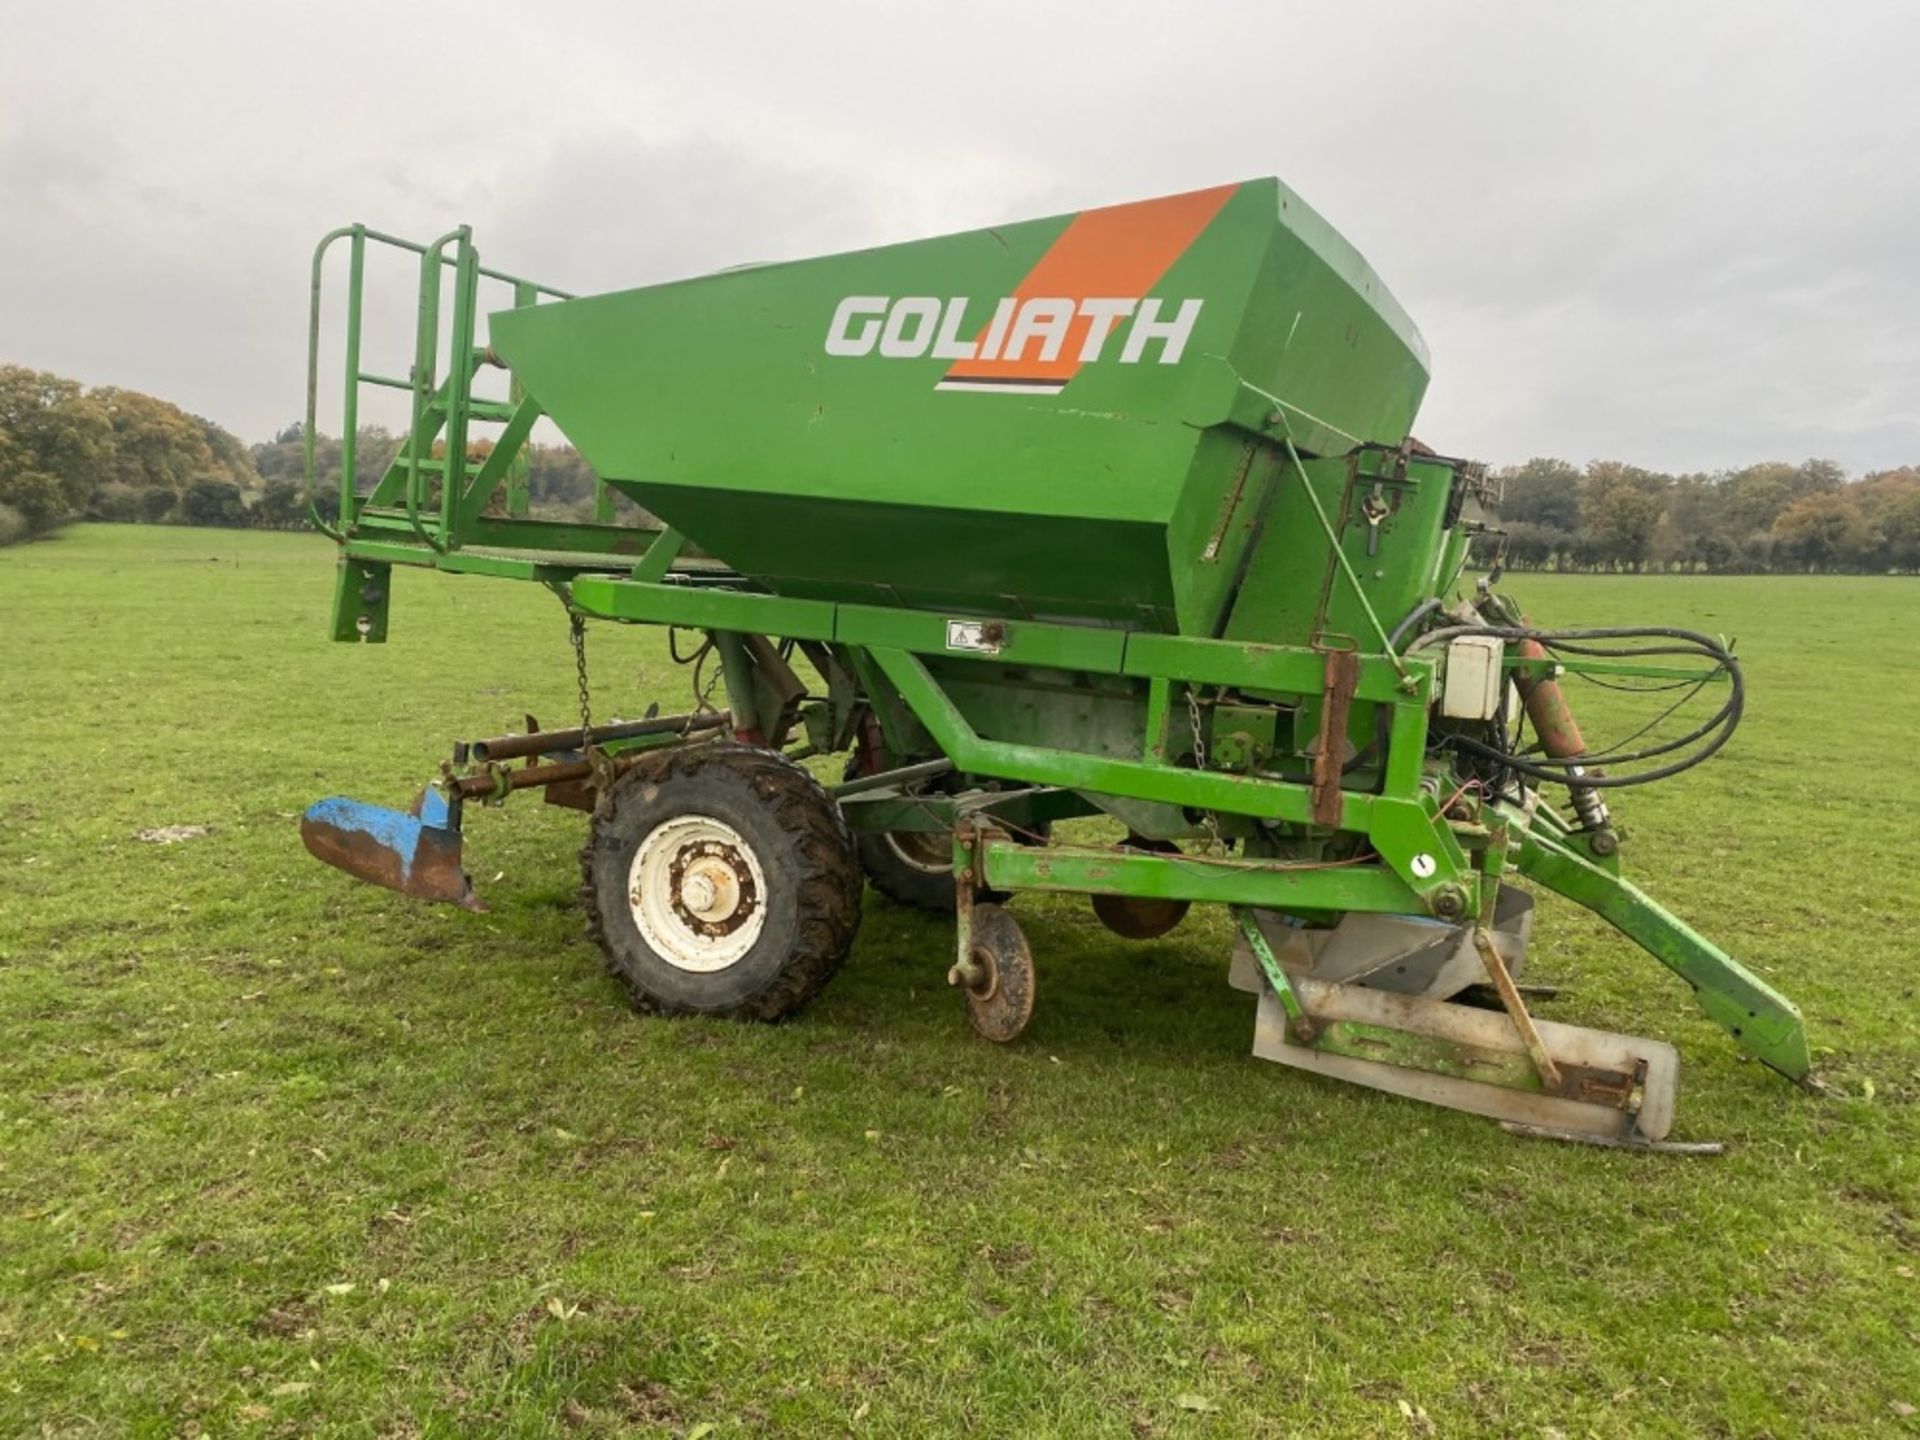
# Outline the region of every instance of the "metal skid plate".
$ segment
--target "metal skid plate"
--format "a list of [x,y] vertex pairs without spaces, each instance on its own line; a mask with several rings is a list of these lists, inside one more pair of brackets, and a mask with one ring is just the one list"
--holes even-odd
[[[1322,980],[1445,1000],[1488,978],[1473,942],[1473,926],[1450,924],[1420,916],[1353,912],[1328,929],[1306,929],[1273,912],[1255,911],[1255,919],[1286,971]],[[1534,897],[1526,891],[1504,886],[1498,896],[1492,932],[1494,942],[1510,973],[1521,974],[1532,929]],[[1234,988],[1257,994],[1264,984],[1244,939],[1237,939],[1229,979]]]
[[[1310,1048],[1289,1033],[1286,1012],[1271,989],[1262,988],[1252,1051],[1258,1057],[1409,1098],[1570,1136],[1624,1141],[1662,1141],[1671,1127],[1677,1091],[1679,1061],[1675,1048],[1662,1042],[1544,1021],[1535,1024],[1555,1062],[1564,1067],[1631,1073],[1639,1064],[1645,1067],[1636,1109],[1624,1109]],[[1343,1021],[1395,1030],[1503,1055],[1526,1056],[1524,1043],[1506,1014],[1300,976],[1293,982],[1303,1007],[1319,1026]]]

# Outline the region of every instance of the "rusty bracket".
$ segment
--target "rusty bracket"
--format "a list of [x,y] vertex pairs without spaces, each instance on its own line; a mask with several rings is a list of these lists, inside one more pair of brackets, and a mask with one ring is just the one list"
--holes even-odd
[[1475,924],[1473,935],[1475,946],[1507,1012],[1533,1061],[1544,1087],[1551,1092],[1560,1092],[1563,1082],[1559,1067],[1553,1059],[1540,1035],[1508,970],[1493,941],[1491,933],[1484,924]]
[[1314,823],[1337,827],[1341,817],[1343,798],[1341,783],[1349,712],[1359,676],[1358,654],[1350,650],[1329,650],[1325,656],[1323,703],[1313,765],[1311,808]]
[[952,831],[956,901],[956,960],[946,975],[949,985],[959,988],[970,988],[981,983],[985,977],[973,955],[972,939],[974,903],[981,881],[982,850],[977,822],[964,814],[957,818]]

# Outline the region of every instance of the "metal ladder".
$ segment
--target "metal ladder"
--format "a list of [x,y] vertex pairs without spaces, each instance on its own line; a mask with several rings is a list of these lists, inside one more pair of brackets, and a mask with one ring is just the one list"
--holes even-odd
[[[657,527],[613,524],[613,491],[596,477],[592,524],[531,519],[525,447],[542,410],[512,378],[507,401],[474,397],[474,381],[483,366],[505,367],[496,355],[476,342],[478,285],[483,278],[510,284],[515,308],[574,298],[564,291],[484,266],[464,224],[426,245],[353,223],[323,236],[313,254],[304,443],[305,485],[310,521],[353,557],[379,564],[401,563],[463,569],[477,568],[449,561],[468,550],[474,558],[535,555],[557,569],[606,570],[628,568]],[[413,365],[406,379],[364,369],[361,350],[368,246],[386,246],[418,257],[419,284]],[[348,247],[338,523],[330,523],[317,506],[316,446],[325,260],[342,240]],[[411,395],[410,424],[399,448],[378,482],[363,497],[356,481],[361,386],[401,390]],[[451,269],[450,358],[444,379],[438,374],[443,290]],[[503,426],[485,459],[473,460],[468,450],[475,421]],[[488,504],[504,489],[504,515],[485,514]]]

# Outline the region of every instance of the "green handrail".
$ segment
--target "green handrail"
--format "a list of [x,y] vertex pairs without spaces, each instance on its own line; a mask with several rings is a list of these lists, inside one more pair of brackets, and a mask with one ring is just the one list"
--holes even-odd
[[[318,376],[324,261],[327,252],[337,240],[351,235],[358,240],[364,232],[358,224],[339,228],[326,234],[316,246],[311,263],[310,306],[305,420],[303,434],[303,479],[309,517],[315,527],[338,543],[344,543],[344,533],[322,519],[317,507],[315,464]],[[356,315],[360,307],[357,290],[352,294],[351,311]]]
[[[412,392],[413,416],[408,442],[406,499],[409,522],[421,539],[440,554],[447,550],[421,521],[421,450],[430,449],[434,436],[422,433],[435,394],[433,379],[438,346],[439,268],[452,265],[456,271],[455,359],[448,400],[450,482],[443,480],[442,533],[448,535],[459,476],[464,474],[466,428],[471,394],[474,313],[479,279],[497,280],[514,287],[516,305],[536,302],[540,296],[562,300],[575,298],[573,293],[480,265],[466,225],[425,245],[355,223],[328,232],[315,247],[312,259],[305,412],[303,431],[303,487],[310,523],[340,545],[360,518],[356,485],[359,385],[374,384]],[[404,382],[360,368],[366,249],[369,241],[415,255],[421,259],[421,310],[413,371]],[[318,510],[316,452],[321,319],[323,307],[325,261],[334,244],[350,241],[344,368],[343,424],[338,525],[328,522]],[[454,457],[454,430],[458,430],[459,456]],[[454,255],[445,254],[448,244],[460,242]]]

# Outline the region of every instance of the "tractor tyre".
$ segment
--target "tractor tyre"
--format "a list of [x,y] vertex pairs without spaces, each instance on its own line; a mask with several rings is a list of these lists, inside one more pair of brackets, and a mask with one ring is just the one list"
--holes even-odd
[[937,913],[952,913],[956,903],[956,884],[952,868],[952,842],[950,832],[885,831],[860,833],[855,840],[859,862],[868,882],[889,899],[901,905]]
[[583,852],[581,897],[592,936],[639,1011],[666,1016],[700,1015],[770,1022],[798,1011],[824,987],[847,957],[861,918],[861,878],[850,835],[832,799],[808,773],[774,752],[729,742],[669,749],[628,771],[601,795]]

